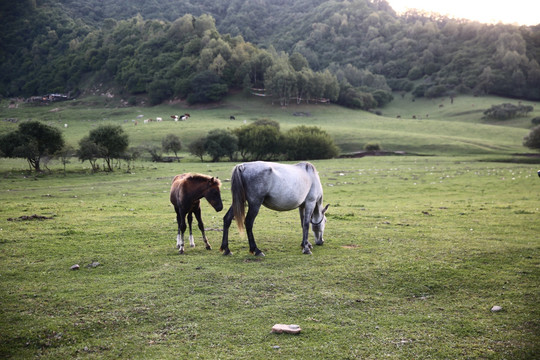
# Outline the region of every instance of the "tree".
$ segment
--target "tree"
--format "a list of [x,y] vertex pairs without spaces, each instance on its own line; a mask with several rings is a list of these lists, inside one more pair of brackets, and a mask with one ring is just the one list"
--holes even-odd
[[329,159],[337,156],[339,152],[338,148],[329,134],[317,127],[310,127],[302,125],[289,130],[285,135],[285,149],[288,161],[289,160]]
[[540,151],[540,125],[533,128],[528,135],[524,137],[523,145],[531,149],[534,149]]
[[194,75],[190,82],[190,88],[187,100],[190,104],[214,102],[222,99],[226,94],[228,89],[227,85],[223,82],[217,74],[211,71],[206,71]]
[[206,142],[206,137],[200,137],[188,145],[188,149],[191,154],[199,157],[202,163],[204,155],[206,152],[205,146]]
[[103,148],[99,146],[94,142],[87,136],[83,138],[79,141],[79,148],[76,152],[77,156],[81,162],[87,161],[88,160],[91,165],[93,172],[97,171],[99,167],[96,163],[98,159],[102,157],[104,152]]
[[66,172],[66,164],[70,163],[69,159],[76,154],[74,147],[68,144],[65,144],[55,155],[59,157],[63,165],[64,171],[64,176]]
[[180,140],[176,135],[172,134],[168,134],[167,136],[162,139],[162,147],[163,151],[168,152],[169,152],[173,151],[178,162],[179,161],[178,154],[176,153],[182,149],[182,145]]
[[41,163],[44,158],[48,156],[52,156],[64,146],[64,141],[62,133],[59,129],[42,123],[38,121],[28,121],[20,124],[18,129],[0,137],[0,150],[5,157],[18,158],[25,158],[28,162],[31,168],[34,168],[37,172],[41,172]]
[[269,124],[253,124],[243,126],[235,130],[234,132],[238,138],[238,149],[244,161],[248,160],[249,154],[251,160],[268,160],[278,153],[279,153],[281,141],[281,134],[279,130],[279,124],[276,126]]
[[221,129],[216,129],[209,132],[206,138],[205,149],[208,154],[212,157],[212,161],[217,162],[221,157],[225,156],[229,157],[230,161],[234,161],[234,154],[238,148],[238,138],[234,134],[229,131]]
[[[80,142],[85,141],[84,145],[88,147],[89,153],[99,158],[103,158],[107,165],[108,171],[113,171],[111,160],[114,159],[121,159],[129,144],[129,140],[128,136],[119,125],[102,125],[90,132],[88,137],[81,140]],[[95,148],[85,142],[95,143]]]

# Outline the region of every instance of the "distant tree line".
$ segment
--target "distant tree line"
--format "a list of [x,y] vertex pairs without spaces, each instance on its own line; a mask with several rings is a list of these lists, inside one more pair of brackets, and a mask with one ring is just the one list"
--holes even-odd
[[[128,136],[120,125],[100,125],[80,140],[78,150],[65,143],[61,131],[56,127],[34,120],[20,123],[16,130],[0,135],[0,157],[13,158],[23,158],[27,160],[31,168],[38,172],[43,170],[43,161],[47,162],[53,158],[59,158],[65,166],[74,155],[82,162],[88,161],[93,172],[101,170],[97,160],[104,160],[103,170],[113,172],[115,162],[126,161],[129,169],[131,162],[140,158],[144,152],[149,152],[152,161],[164,161],[163,152],[173,152],[178,162],[178,153],[182,148],[182,143],[176,135],[170,134],[162,139],[161,147],[154,145],[144,145],[130,149]],[[259,160],[301,160],[334,158],[340,153],[329,134],[317,127],[299,126],[281,134],[279,123],[271,120],[260,120],[233,130],[214,129],[205,136],[195,140],[188,147],[190,153],[198,157],[203,161],[205,155],[209,155],[212,161],[216,162],[224,158],[234,162],[239,157],[244,161]]]
[[498,105],[492,105],[491,108],[484,111],[485,118],[497,120],[506,120],[518,117],[523,117],[534,110],[533,106],[529,105],[521,105],[523,104],[516,105],[509,103],[506,103]]
[[326,159],[336,157],[340,151],[329,134],[317,127],[301,126],[295,127],[284,133],[280,132],[280,125],[277,121],[263,119],[231,131],[220,129],[212,130],[204,137],[193,142],[189,148],[190,152],[202,159],[204,154],[209,154],[214,162],[226,156],[230,161],[235,161],[237,153],[243,161],[268,160],[297,160]]
[[7,96],[35,95],[54,92],[75,93],[98,83],[120,86],[124,95],[146,94],[153,104],[175,97],[182,97],[193,103],[219,100],[231,89],[240,88],[267,96],[284,105],[291,101],[313,101],[326,99],[348,106],[365,109],[383,105],[392,100],[390,91],[413,92],[414,96],[437,97],[463,93],[490,94],[536,100],[540,100],[540,26],[484,25],[479,23],[412,11],[398,17],[385,0],[324,1],[320,0],[224,0],[112,1],[88,0],[83,3],[73,0],[24,0],[0,5],[3,16],[0,26],[0,94]]

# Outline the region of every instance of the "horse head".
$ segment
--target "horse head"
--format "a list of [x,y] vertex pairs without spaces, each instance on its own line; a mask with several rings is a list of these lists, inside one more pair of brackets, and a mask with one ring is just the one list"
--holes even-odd
[[[315,243],[318,245],[323,245],[324,242],[323,235],[327,219],[325,213],[330,205],[328,203],[320,213],[320,218],[316,221],[312,218],[311,222],[312,226],[312,228],[315,238]],[[320,205],[316,206],[320,208]]]
[[210,179],[208,179],[208,187],[204,193],[204,196],[206,199],[217,212],[222,211],[223,207],[220,190],[221,183],[218,178],[213,177]]

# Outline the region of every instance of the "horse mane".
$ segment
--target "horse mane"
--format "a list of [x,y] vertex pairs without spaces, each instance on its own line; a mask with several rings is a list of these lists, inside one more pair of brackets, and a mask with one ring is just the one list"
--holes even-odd
[[178,175],[173,179],[173,183],[177,181],[182,182],[191,181],[199,183],[211,181],[213,181],[219,186],[221,186],[221,182],[218,178],[203,174],[197,173],[187,173],[179,175]]

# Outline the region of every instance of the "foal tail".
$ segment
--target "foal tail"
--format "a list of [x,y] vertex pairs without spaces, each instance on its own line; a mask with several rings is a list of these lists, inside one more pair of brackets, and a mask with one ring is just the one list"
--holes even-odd
[[236,220],[239,231],[243,232],[244,228],[245,214],[245,208],[246,196],[243,179],[241,173],[244,167],[241,163],[240,165],[236,165],[232,173],[231,183],[232,199],[232,205],[234,217]]

